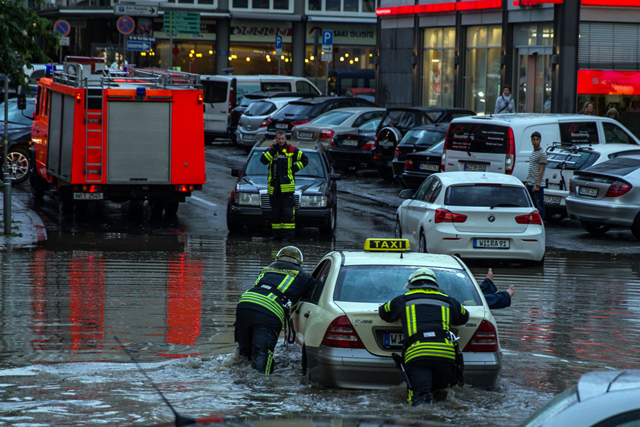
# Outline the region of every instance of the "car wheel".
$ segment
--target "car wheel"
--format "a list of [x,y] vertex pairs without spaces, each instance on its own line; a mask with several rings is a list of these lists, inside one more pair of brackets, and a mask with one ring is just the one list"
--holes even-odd
[[426,237],[424,233],[425,232],[421,232],[419,242],[419,246],[418,251],[423,253],[427,253],[427,246]]
[[528,265],[529,264],[532,267],[543,267],[544,265],[545,256],[544,256],[538,261],[529,261]]
[[30,157],[28,151],[21,147],[14,147],[8,152],[7,161],[7,165],[13,184],[20,184],[27,180],[29,176],[30,164]]
[[567,215],[566,210],[551,210],[547,209],[545,215],[545,219],[552,223],[556,224],[561,222],[561,221],[567,217]]
[[395,238],[397,239],[401,239],[402,237],[402,231],[399,219],[396,219],[395,230]]
[[583,228],[589,233],[595,236],[601,236],[605,234],[610,228],[610,226],[604,224],[587,221],[580,221]]
[[390,168],[386,166],[378,166],[377,169],[378,174],[380,178],[386,181],[391,182],[393,181],[393,174],[391,168]]
[[631,228],[631,230],[633,234],[636,239],[640,240],[640,214],[638,214]]
[[236,222],[230,218],[230,209],[228,205],[226,218],[228,231],[231,233],[241,233],[243,230],[243,225]]
[[334,234],[336,228],[337,218],[337,205],[333,205],[335,206],[332,208],[330,217],[327,221],[325,225],[322,227],[320,227],[320,233],[324,235],[328,235],[330,236]]

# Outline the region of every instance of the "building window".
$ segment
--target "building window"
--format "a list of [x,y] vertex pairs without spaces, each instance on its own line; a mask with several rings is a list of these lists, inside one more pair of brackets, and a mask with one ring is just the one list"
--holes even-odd
[[455,27],[448,28],[431,28],[424,30],[423,72],[422,79],[422,106],[453,107],[454,71],[455,41]]
[[493,114],[496,100],[500,92],[501,65],[500,61],[501,51],[501,26],[476,26],[467,28],[467,47],[465,79],[465,107],[474,110],[478,115]]
[[533,23],[518,25],[514,28],[514,45],[517,61],[516,67],[517,73],[514,83],[517,82],[517,90],[514,86],[513,94],[517,107],[517,112],[542,112],[547,113],[551,111],[551,99],[552,83],[551,78],[552,72],[551,63],[553,36],[553,25],[550,21],[546,23]]
[[266,12],[266,11],[281,12],[293,12],[293,4],[292,0],[232,0],[232,5],[231,10],[252,10]]
[[331,12],[351,14],[369,13],[374,14],[376,7],[380,7],[380,0],[307,0],[307,13],[320,12]]
[[212,6],[217,9],[217,0],[167,0],[168,5],[169,4],[177,4],[181,6],[199,6],[206,5],[209,10]]

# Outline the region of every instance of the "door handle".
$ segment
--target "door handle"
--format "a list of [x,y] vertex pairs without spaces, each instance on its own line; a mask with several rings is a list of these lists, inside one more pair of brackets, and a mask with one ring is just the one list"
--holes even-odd
[[305,319],[306,318],[309,318],[310,314],[310,312],[308,312],[304,314]]

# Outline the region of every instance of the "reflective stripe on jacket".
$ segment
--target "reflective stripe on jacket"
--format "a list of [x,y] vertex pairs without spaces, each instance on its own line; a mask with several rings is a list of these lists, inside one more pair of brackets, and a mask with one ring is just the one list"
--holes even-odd
[[294,174],[305,167],[308,163],[308,158],[303,152],[293,145],[286,144],[283,150],[279,151],[278,147],[274,145],[270,146],[263,154],[260,159],[261,163],[269,165],[268,186],[268,194],[272,195],[277,188],[281,193],[295,192],[295,183]]

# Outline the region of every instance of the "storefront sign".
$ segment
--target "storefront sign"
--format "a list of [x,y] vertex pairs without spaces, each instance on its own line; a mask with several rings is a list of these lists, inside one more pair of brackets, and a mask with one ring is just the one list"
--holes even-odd
[[627,95],[640,95],[640,71],[634,71],[595,70],[578,70],[578,79],[577,90],[578,94],[603,94],[608,95],[612,94]]
[[375,45],[376,41],[376,24],[346,24],[322,23],[322,26],[315,26],[308,28],[306,42],[308,44],[313,45],[316,30],[321,34],[325,31],[333,31],[333,42],[336,46],[353,45]]
[[231,34],[231,41],[236,42],[246,41],[248,42],[273,43],[274,37],[279,36],[283,37],[283,43],[291,43],[292,29],[284,26],[263,26],[251,24],[247,25],[242,25],[242,23],[232,23]]

